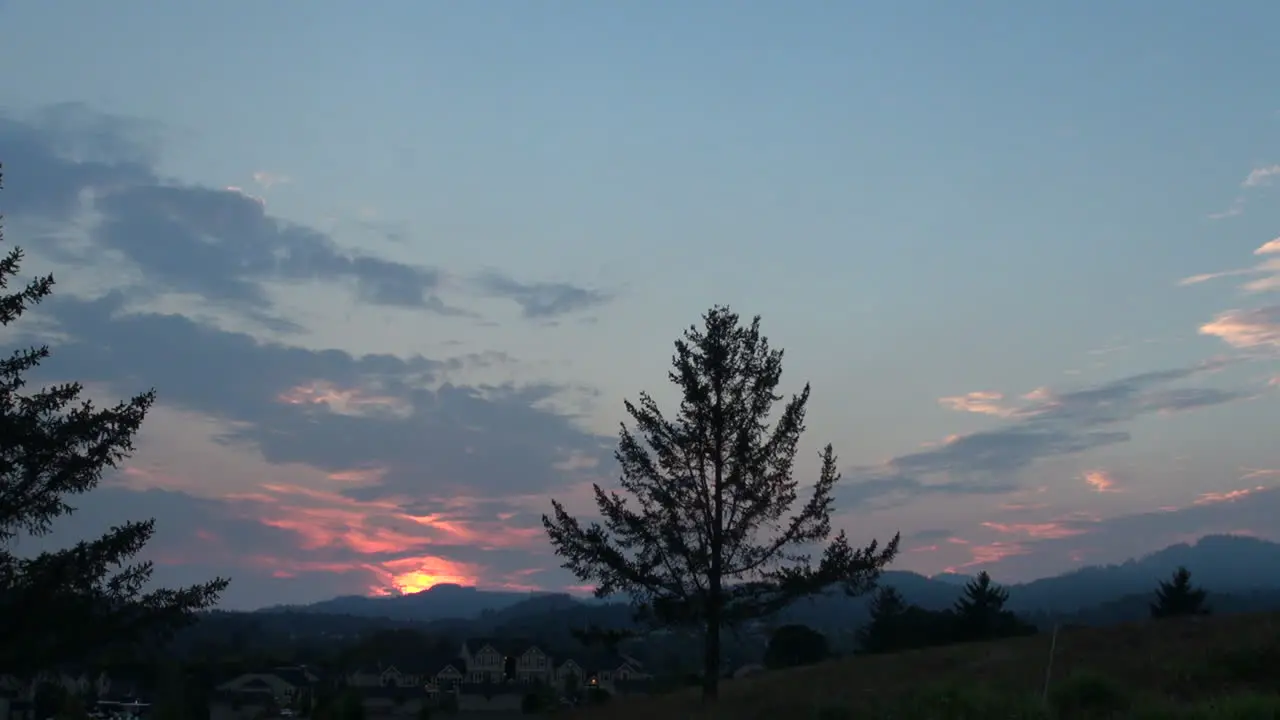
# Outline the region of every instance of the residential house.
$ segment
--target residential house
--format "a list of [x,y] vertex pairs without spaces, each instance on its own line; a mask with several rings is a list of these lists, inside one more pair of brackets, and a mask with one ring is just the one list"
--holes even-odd
[[253,673],[242,674],[216,686],[215,693],[228,701],[243,701],[248,704],[259,702],[285,707],[301,699],[303,692],[317,687],[322,679],[312,670],[304,666],[285,666]]
[[478,638],[464,641],[461,648],[461,658],[466,667],[466,682],[477,684],[487,681],[491,683],[514,682],[525,684],[552,682],[554,675],[554,666],[548,653],[533,643],[521,640],[503,640],[492,638]]
[[588,650],[569,654],[555,669],[554,685],[564,693],[572,684],[578,690],[594,687],[599,687],[613,694],[632,694],[648,692],[652,677],[638,660],[621,653],[605,650]]

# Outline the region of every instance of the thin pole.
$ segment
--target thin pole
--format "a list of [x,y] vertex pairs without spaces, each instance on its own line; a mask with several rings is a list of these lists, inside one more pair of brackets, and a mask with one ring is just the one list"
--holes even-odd
[[1052,674],[1053,664],[1056,648],[1056,642],[1060,625],[1055,624],[1052,635],[1046,671],[1044,686],[1042,696],[1042,702],[1047,704],[1050,685]]

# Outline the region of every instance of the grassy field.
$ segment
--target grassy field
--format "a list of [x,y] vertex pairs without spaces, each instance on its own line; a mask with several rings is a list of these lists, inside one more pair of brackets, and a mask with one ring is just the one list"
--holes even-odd
[[852,657],[809,667],[767,673],[722,684],[721,700],[713,708],[703,708],[694,690],[650,698],[618,698],[609,705],[579,710],[573,717],[630,719],[681,718],[752,720],[841,720],[845,718],[1157,718],[1280,718],[1280,613],[1171,620],[1105,628],[1064,628],[1058,632],[1047,696],[1044,691],[1052,637],[1048,634],[997,642],[963,645],[874,657]]

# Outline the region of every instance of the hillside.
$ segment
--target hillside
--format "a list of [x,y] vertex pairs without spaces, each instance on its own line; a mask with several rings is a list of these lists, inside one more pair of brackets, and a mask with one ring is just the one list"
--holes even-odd
[[[1121,564],[1081,568],[1058,576],[1010,585],[1010,609],[1024,613],[1070,614],[1127,596],[1151,593],[1158,581],[1166,578],[1179,566],[1189,567],[1198,583],[1216,594],[1247,594],[1260,589],[1280,589],[1280,544],[1243,536],[1219,535],[1202,537],[1196,544],[1179,544]],[[492,592],[454,585],[439,585],[423,592],[393,597],[340,597],[305,606],[270,608],[260,612],[308,612],[421,622],[449,620],[484,620],[484,625],[497,626],[519,619],[525,621],[550,614],[566,617],[578,611],[611,625],[624,624],[631,614],[624,605],[549,593]],[[838,589],[824,595],[798,602],[782,614],[781,621],[802,623],[833,633],[866,620],[868,597],[848,598]],[[913,572],[890,571],[883,574],[881,584],[895,586],[910,601],[928,609],[943,609],[954,602],[968,578],[960,575],[940,575],[932,579]]]
[[[716,707],[704,709],[694,688],[652,698],[617,701],[607,707],[582,709],[573,717],[647,720],[654,717],[759,720],[796,717],[877,717],[887,707],[949,688],[970,702],[977,697],[994,706],[1001,698],[1024,707],[1035,702],[1043,692],[1052,636],[1048,633],[1005,641],[960,645],[881,656],[851,657],[809,667],[769,672],[749,678],[725,681]],[[1064,628],[1058,633],[1050,687],[1052,699],[1079,695],[1089,702],[1142,701],[1164,703],[1193,702],[1245,691],[1276,692],[1280,687],[1274,668],[1280,666],[1280,614],[1272,613],[1129,624],[1107,628]]]

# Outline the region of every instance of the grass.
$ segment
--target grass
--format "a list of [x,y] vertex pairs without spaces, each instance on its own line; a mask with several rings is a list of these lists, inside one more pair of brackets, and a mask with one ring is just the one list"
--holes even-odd
[[1044,692],[1051,634],[987,643],[969,644],[872,657],[845,658],[810,667],[778,671],[722,683],[720,701],[704,708],[695,689],[649,698],[616,698],[607,706],[580,710],[573,717],[648,720],[656,717],[707,720],[843,720],[847,718],[953,719],[1026,718],[1081,718],[1280,719],[1280,613],[1160,621],[1103,628],[1064,628],[1059,631],[1047,697]]

